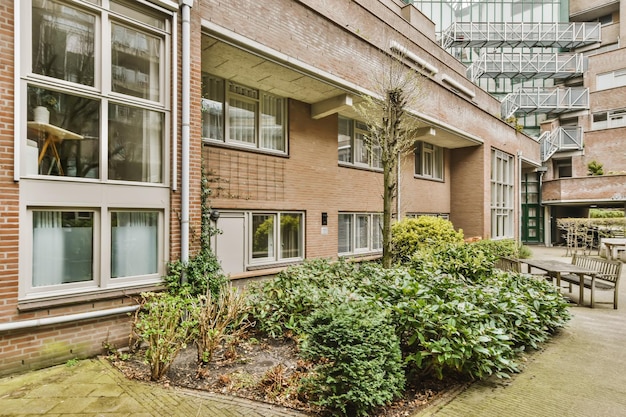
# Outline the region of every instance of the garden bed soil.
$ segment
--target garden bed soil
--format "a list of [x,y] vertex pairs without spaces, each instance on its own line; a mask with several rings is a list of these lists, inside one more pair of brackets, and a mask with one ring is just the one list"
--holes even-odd
[[[239,343],[237,347],[216,352],[212,361],[207,365],[199,365],[196,346],[191,345],[181,351],[166,374],[158,383],[167,386],[176,386],[241,397],[287,407],[313,415],[323,415],[322,411],[302,398],[296,391],[296,381],[310,369],[310,365],[298,358],[296,343],[288,339],[250,338]],[[376,410],[371,415],[377,417],[402,417],[409,416],[429,405],[434,401],[462,387],[465,382],[430,379],[408,385],[403,396],[387,406]],[[145,349],[139,349],[134,353],[120,352],[109,355],[111,362],[128,378],[146,381],[150,381],[150,367],[144,360]]]

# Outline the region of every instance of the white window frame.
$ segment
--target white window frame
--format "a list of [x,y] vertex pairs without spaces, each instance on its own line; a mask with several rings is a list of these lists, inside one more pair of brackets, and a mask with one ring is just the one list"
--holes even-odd
[[617,128],[626,126],[626,108],[620,108],[606,111],[593,113],[592,118],[592,129],[595,130]]
[[433,180],[444,181],[445,162],[444,155],[444,148],[427,142],[418,141],[415,146],[414,159],[415,157],[415,177]]
[[[338,255],[342,256],[372,254],[382,253],[382,230],[375,231],[375,227],[382,229],[383,213],[359,212],[352,213],[346,212],[339,212],[338,217],[338,228],[344,227],[340,219],[344,216],[349,217],[351,223],[349,232],[350,234],[350,251],[339,252],[338,246]],[[365,236],[359,234],[359,218],[367,219],[367,228]],[[361,237],[365,237],[366,241],[365,244],[359,242]],[[379,240],[375,240],[378,235]]]
[[515,170],[515,161],[514,156],[496,149],[492,149],[491,156],[491,235],[492,239],[514,238],[514,233]]
[[[248,232],[246,233],[248,242],[247,249],[248,253],[247,258],[247,262],[250,266],[274,264],[286,262],[300,261],[304,259],[305,249],[305,213],[300,211],[253,211],[247,213],[247,225]],[[255,233],[253,220],[254,216],[260,216],[258,215],[273,216],[273,237],[272,241],[273,251],[273,255],[269,256],[254,258],[253,250],[254,242],[254,233]],[[280,223],[283,215],[296,215],[300,216],[300,236],[298,237],[299,251],[299,256],[293,257],[283,257],[281,248],[282,237]]]
[[620,69],[613,71],[602,73],[596,75],[596,91],[599,91],[626,86],[626,69]]
[[[381,152],[381,147],[368,144],[366,139],[369,134],[367,127],[364,123],[355,119],[348,118],[340,115],[338,119],[338,161],[341,166],[351,166],[375,170],[382,171]],[[341,160],[339,156],[344,151],[349,149],[349,161]],[[341,132],[341,122],[348,126],[349,132]],[[349,137],[349,145],[345,145],[346,137]]]
[[[164,23],[163,28],[157,28],[107,9],[108,1],[102,7],[86,2],[58,1],[96,16],[94,60],[94,87],[32,73],[31,38],[32,4],[30,0],[15,1],[20,19],[16,23],[16,45],[22,45],[22,50],[16,52],[16,72],[20,87],[16,89],[19,106],[16,116],[16,160],[29,151],[22,137],[27,120],[25,99],[28,85],[97,100],[100,104],[99,127],[100,143],[99,178],[87,178],[63,176],[29,175],[22,168],[20,176],[20,256],[19,260],[20,276],[18,298],[20,302],[37,301],[70,297],[85,293],[103,293],[119,289],[158,284],[165,273],[165,264],[169,254],[169,240],[170,202],[168,157],[170,150],[168,137],[171,130],[171,113],[172,33],[177,12],[145,2],[129,2],[133,7],[139,6],[146,15],[155,14]],[[33,282],[33,215],[34,210],[53,211],[85,211],[94,213],[93,236],[93,280],[86,282],[34,287]],[[155,183],[108,179],[108,162],[106,158],[108,145],[108,108],[109,102],[149,110],[163,115],[163,129],[161,137],[161,170],[160,181]],[[113,23],[120,24],[155,35],[161,39],[158,53],[161,58],[158,83],[159,93],[158,101],[112,92],[112,83],[110,30]],[[158,213],[157,272],[139,276],[111,278],[111,214],[113,212],[141,211]]]
[[[287,123],[288,119],[287,112],[287,99],[258,89],[223,79],[208,73],[204,73],[203,77],[208,77],[222,81],[223,88],[222,95],[223,96],[221,121],[223,126],[222,139],[203,137],[203,141],[211,143],[223,143],[237,147],[241,147],[255,149],[265,152],[281,154],[286,154],[288,141],[287,138]],[[253,143],[236,139],[231,136],[231,126],[230,113],[233,106],[231,104],[234,99],[254,106],[254,122]],[[263,121],[263,116],[269,111],[264,104],[266,99],[270,99],[280,101],[280,105],[276,106],[282,117],[282,144],[276,148],[262,147]],[[254,94],[245,94],[246,90]]]

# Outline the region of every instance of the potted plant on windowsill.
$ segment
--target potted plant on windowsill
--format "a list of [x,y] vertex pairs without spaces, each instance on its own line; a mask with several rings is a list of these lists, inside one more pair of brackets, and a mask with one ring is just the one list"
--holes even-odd
[[33,110],[33,117],[35,122],[41,123],[48,124],[50,119],[50,110],[57,110],[58,105],[58,101],[56,97],[47,90],[40,90],[37,95],[37,106]]

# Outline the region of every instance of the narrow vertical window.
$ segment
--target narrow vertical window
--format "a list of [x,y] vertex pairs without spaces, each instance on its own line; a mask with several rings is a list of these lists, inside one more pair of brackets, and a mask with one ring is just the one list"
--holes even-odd
[[274,237],[275,233],[274,229],[275,219],[275,215],[261,214],[254,214],[252,217],[252,259],[265,259],[274,257]]

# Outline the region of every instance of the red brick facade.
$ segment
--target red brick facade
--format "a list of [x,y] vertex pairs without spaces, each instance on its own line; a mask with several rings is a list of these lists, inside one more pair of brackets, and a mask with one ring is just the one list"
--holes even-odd
[[[202,35],[215,29],[228,41],[252,56],[265,54],[273,60],[289,57],[281,65],[308,78],[321,78],[330,86],[366,91],[373,89],[372,69],[388,51],[388,42],[395,39],[436,66],[441,72],[424,83],[425,98],[419,111],[426,121],[436,124],[441,140],[450,140],[444,151],[444,181],[425,180],[414,176],[413,154],[405,155],[401,170],[401,213],[445,213],[468,236],[490,237],[490,161],[492,149],[498,149],[516,157],[520,151],[528,160],[538,160],[538,147],[533,140],[517,132],[498,118],[499,103],[465,79],[463,66],[435,44],[432,26],[416,27],[403,18],[407,15],[404,4],[394,0],[339,0],[331,2],[283,0],[243,1],[227,5],[217,0],[197,0],[191,12],[190,237],[191,253],[199,248],[201,175],[203,167],[221,189],[215,189],[210,205],[220,210],[297,210],[305,213],[305,258],[337,257],[338,230],[336,223],[339,212],[382,212],[382,173],[372,170],[341,166],[337,158],[338,115],[333,114],[315,120],[311,115],[312,101],[288,97],[288,153],[278,155],[202,143],[201,102],[203,60]],[[0,322],[7,329],[0,332],[0,375],[39,367],[101,352],[103,344],[122,345],[128,341],[130,320],[126,313],[48,325],[47,320],[81,314],[130,307],[139,292],[155,288],[150,286],[26,303],[17,300],[20,281],[20,182],[14,181],[15,114],[21,111],[15,107],[14,49],[16,28],[12,1],[0,3],[0,87],[1,95],[0,128],[0,277],[1,281]],[[181,248],[181,115],[183,110],[181,104],[181,14],[177,18],[177,78],[172,80],[177,95],[173,100],[177,113],[176,153],[169,156],[170,167],[176,162],[176,189],[170,191],[169,258],[178,259]],[[476,94],[474,98],[465,96],[444,83],[441,75],[445,73]],[[327,233],[322,232],[322,213],[328,213]],[[21,322],[28,326],[11,331],[9,324]],[[426,21],[418,12],[418,23],[424,25]],[[517,173],[522,162],[515,158]]]

